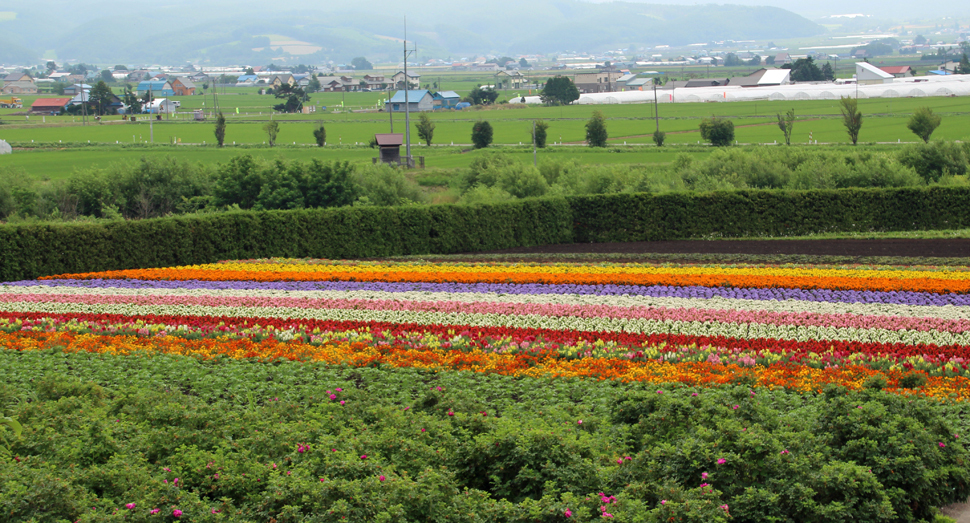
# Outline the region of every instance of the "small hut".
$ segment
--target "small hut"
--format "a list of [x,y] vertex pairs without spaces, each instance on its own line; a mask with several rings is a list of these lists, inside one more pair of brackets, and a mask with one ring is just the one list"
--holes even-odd
[[383,134],[375,134],[375,139],[380,151],[380,155],[379,160],[383,163],[387,164],[400,165],[401,161],[400,148],[403,143],[403,134],[397,133],[387,133]]
[[4,140],[0,140],[0,155],[5,154],[11,154],[12,152],[12,147]]

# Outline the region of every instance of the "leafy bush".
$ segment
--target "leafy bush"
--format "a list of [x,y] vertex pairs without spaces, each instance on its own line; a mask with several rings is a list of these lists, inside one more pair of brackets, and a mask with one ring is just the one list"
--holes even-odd
[[967,173],[968,167],[968,155],[964,147],[954,142],[937,141],[930,143],[913,144],[905,147],[898,155],[900,163],[914,169],[925,182],[929,183],[938,181],[945,175],[963,175]]
[[176,356],[112,357],[86,353],[0,351],[2,394],[32,400],[17,402],[9,414],[23,424],[25,436],[12,442],[9,459],[0,459],[0,508],[8,519],[28,521],[146,521],[155,507],[161,520],[172,521],[175,509],[190,521],[260,520],[421,521],[432,518],[451,521],[552,522],[610,519],[647,522],[804,521],[896,522],[933,520],[936,507],[966,498],[970,492],[968,452],[956,436],[967,432],[967,406],[872,390],[855,391],[833,388],[820,395],[737,386],[651,390],[646,384],[568,379],[522,378],[477,373],[431,372],[410,368],[351,368],[290,361],[201,360]]
[[486,148],[491,144],[493,136],[493,129],[489,122],[485,121],[478,121],[473,126],[471,139],[476,149]]
[[608,135],[606,127],[605,119],[600,111],[594,111],[590,119],[586,124],[586,141],[590,147],[605,147],[607,144]]
[[734,125],[731,120],[719,119],[716,116],[708,119],[703,119],[700,124],[700,133],[703,140],[708,141],[715,146],[721,147],[731,145],[734,141]]

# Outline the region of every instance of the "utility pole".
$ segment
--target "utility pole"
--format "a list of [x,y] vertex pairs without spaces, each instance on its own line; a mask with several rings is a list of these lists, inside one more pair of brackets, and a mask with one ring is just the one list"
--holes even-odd
[[533,121],[532,130],[532,134],[534,150],[534,166],[537,167],[537,157],[536,130],[536,125],[535,121]]
[[151,112],[151,106],[153,101],[152,90],[152,84],[150,79],[149,82],[149,112],[150,134],[150,142],[153,143],[153,125],[154,117]]
[[405,18],[404,40],[403,47],[404,69],[405,97],[405,123],[406,157],[407,164],[409,168],[412,166],[412,161],[410,143],[409,105],[409,100],[410,80],[407,71],[407,63],[409,54],[416,51],[416,44],[412,50],[408,50],[406,36],[406,16]]

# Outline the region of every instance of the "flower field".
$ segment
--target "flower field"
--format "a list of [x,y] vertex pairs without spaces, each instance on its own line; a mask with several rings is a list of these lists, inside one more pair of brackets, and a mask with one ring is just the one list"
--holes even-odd
[[857,388],[876,375],[887,380],[886,389],[913,390],[904,383],[926,383],[918,392],[934,397],[964,399],[970,395],[970,270],[962,267],[683,265],[540,263],[529,264],[489,263],[344,262],[284,259],[218,263],[198,266],[65,275],[6,284],[0,290],[0,326],[4,347],[21,351],[59,345],[69,349],[122,354],[143,351],[214,356],[286,358],[363,366],[374,364],[501,373],[517,376],[562,376],[713,386],[743,378],[757,387],[818,390],[831,383]]
[[0,284],[0,483],[0,520],[104,522],[242,521],[331,522],[411,521],[569,523],[607,520],[644,522],[943,522],[935,509],[970,497],[970,454],[962,443],[970,422],[970,267],[951,266],[458,261],[247,260],[183,267],[70,274]]

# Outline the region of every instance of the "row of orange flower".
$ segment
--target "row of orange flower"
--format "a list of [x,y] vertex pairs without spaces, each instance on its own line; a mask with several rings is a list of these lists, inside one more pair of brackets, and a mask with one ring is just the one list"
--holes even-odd
[[[364,367],[376,365],[419,368],[437,371],[464,371],[492,373],[521,377],[559,377],[637,381],[668,385],[709,387],[742,381],[753,386],[772,389],[783,388],[804,392],[818,391],[831,384],[858,390],[870,378],[882,376],[887,381],[885,390],[905,394],[911,389],[902,388],[899,382],[914,371],[881,371],[862,366],[850,365],[821,369],[789,363],[778,363],[765,366],[744,367],[734,364],[717,364],[706,362],[675,363],[604,358],[562,359],[553,351],[536,354],[498,354],[477,350],[469,351],[428,348],[402,343],[383,346],[358,342],[335,342],[318,345],[280,341],[275,339],[256,341],[248,339],[188,339],[176,337],[151,338],[56,332],[0,333],[0,346],[10,350],[28,351],[58,348],[67,352],[86,352],[130,356],[160,354],[177,354],[207,359],[219,356],[247,359],[287,359]],[[970,378],[929,376],[919,394],[940,399],[959,400],[970,399]]]

